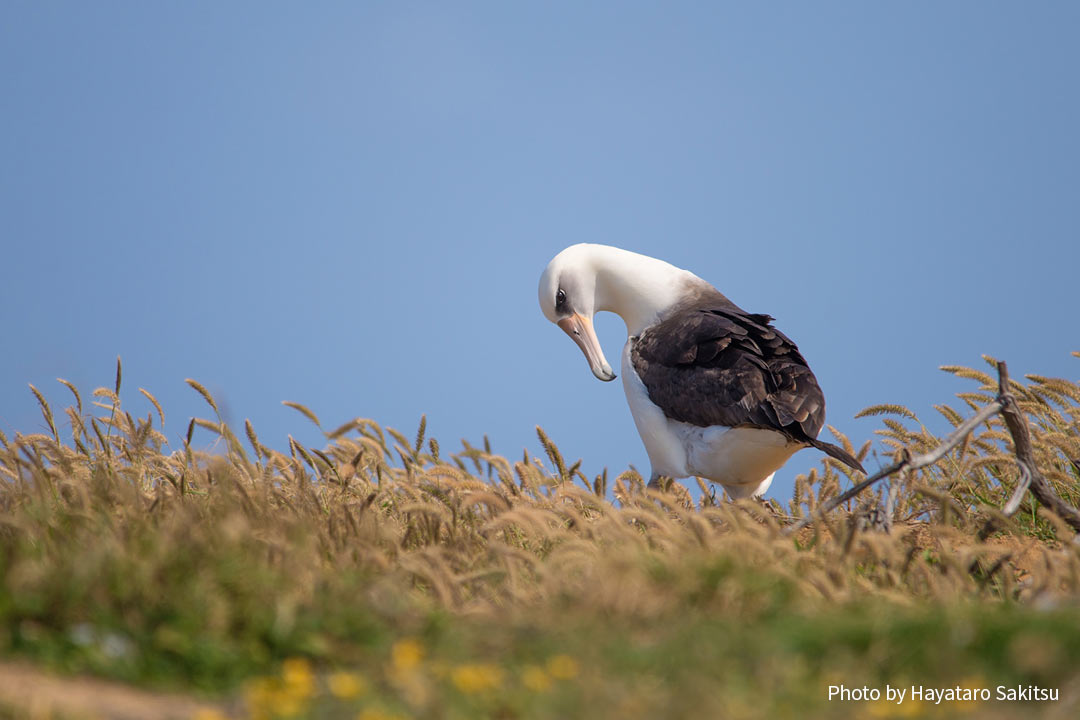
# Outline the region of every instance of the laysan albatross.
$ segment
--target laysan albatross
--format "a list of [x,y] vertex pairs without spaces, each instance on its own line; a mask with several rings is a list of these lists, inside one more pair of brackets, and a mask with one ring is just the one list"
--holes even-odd
[[579,243],[562,251],[548,264],[539,281],[539,299],[544,315],[566,332],[581,348],[595,377],[605,382],[615,379],[592,326],[595,312],[610,311],[624,319],[628,334],[621,362],[624,389],[633,418],[652,465],[650,485],[655,487],[660,477],[681,478],[695,475],[720,484],[733,499],[763,495],[777,470],[799,449],[812,446],[862,472],[862,465],[844,449],[816,438],[824,424],[825,404],[822,389],[794,342],[772,326],[772,316],[745,312],[707,282],[692,273],[655,258],[604,245]]

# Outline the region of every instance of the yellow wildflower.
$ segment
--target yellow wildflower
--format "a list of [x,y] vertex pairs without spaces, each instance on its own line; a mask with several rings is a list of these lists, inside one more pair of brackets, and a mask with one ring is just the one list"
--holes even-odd
[[248,684],[245,693],[247,709],[253,720],[261,720],[269,716],[274,709],[279,690],[279,681],[275,678],[262,677],[255,680]]
[[397,642],[392,646],[391,653],[392,664],[397,671],[406,672],[413,670],[419,665],[423,657],[423,648],[415,639],[404,639]]
[[307,698],[314,694],[315,688],[315,677],[309,662],[302,658],[292,658],[284,661],[282,668],[282,678],[286,694],[296,698]]
[[363,678],[356,673],[344,672],[337,672],[330,675],[327,679],[327,685],[331,693],[336,697],[340,699],[347,700],[352,699],[362,694],[366,691],[366,684]]
[[550,689],[552,682],[550,675],[541,668],[535,665],[531,665],[524,668],[521,678],[524,686],[528,689],[534,692],[544,692]]
[[393,713],[386,712],[378,709],[370,708],[362,710],[357,716],[355,720],[406,720],[403,716]]
[[503,672],[500,668],[491,664],[466,664],[455,668],[451,674],[452,682],[463,692],[469,694],[478,693],[496,688],[501,684]]
[[561,654],[551,657],[547,664],[547,670],[549,674],[555,678],[565,680],[575,678],[579,671],[579,666],[577,661],[568,655]]
[[275,702],[272,711],[275,717],[281,717],[286,718],[298,716],[305,709],[304,699],[296,695],[291,694],[287,691],[281,691],[275,698]]
[[192,720],[227,720],[227,716],[222,712],[215,708],[200,708],[193,716]]

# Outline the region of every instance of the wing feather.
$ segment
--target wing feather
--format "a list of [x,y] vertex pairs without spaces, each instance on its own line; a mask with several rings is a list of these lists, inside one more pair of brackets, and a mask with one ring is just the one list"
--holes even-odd
[[752,425],[778,430],[803,443],[815,439],[824,424],[824,396],[813,374],[794,342],[771,325],[773,318],[767,315],[747,313],[723,299],[681,308],[642,333],[631,346],[632,361],[652,400],[672,419],[699,426],[723,425],[728,426]]
[[825,420],[824,395],[816,379],[794,342],[772,325],[772,316],[746,313],[715,291],[701,300],[678,309],[631,341],[631,360],[653,403],[660,407],[668,418],[699,426],[752,426],[778,430],[796,441],[816,447],[857,470],[865,472],[858,460],[838,446],[817,439]]

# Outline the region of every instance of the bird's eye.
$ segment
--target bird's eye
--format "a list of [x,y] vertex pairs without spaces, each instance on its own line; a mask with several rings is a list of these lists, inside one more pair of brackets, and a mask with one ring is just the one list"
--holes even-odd
[[556,297],[556,304],[555,302],[556,309],[561,309],[565,307],[566,301],[566,294],[561,288],[557,290]]

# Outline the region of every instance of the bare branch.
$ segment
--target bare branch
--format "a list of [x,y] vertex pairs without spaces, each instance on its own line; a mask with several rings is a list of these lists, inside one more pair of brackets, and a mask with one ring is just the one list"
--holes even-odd
[[[937,447],[929,452],[913,456],[904,449],[901,459],[860,482],[842,494],[831,499],[809,516],[788,527],[785,532],[790,535],[808,525],[857,495],[878,481],[903,470],[915,470],[935,463],[963,441],[972,431],[995,414],[1001,414],[1012,438],[1020,475],[1017,485],[1002,512],[1003,517],[1010,517],[1017,512],[1029,487],[1038,501],[1080,533],[1080,512],[1060,498],[1039,470],[1035,461],[1028,424],[1009,389],[1010,382],[1006,363],[1000,360],[997,364],[999,379],[998,396],[959,426]],[[998,527],[998,519],[990,519],[979,532],[980,540],[987,537]]]
[[998,362],[999,380],[999,399],[1003,400],[1002,416],[1013,440],[1016,455],[1021,465],[1026,468],[1030,477],[1030,488],[1032,493],[1041,504],[1056,514],[1076,531],[1080,532],[1080,512],[1060,498],[1053,489],[1049,482],[1040,472],[1035,461],[1028,425],[1014,398],[1008,391],[1008,376],[1006,362]]
[[912,456],[905,449],[901,459],[865,479],[840,495],[832,498],[813,513],[787,528],[786,533],[791,534],[805,527],[818,518],[846,502],[880,480],[906,469],[915,470],[935,463],[963,441],[963,439],[982,423],[1002,410],[1003,403],[1000,397],[980,409],[978,413],[960,425],[936,448],[926,453]]
[[1007,517],[1011,517],[1016,514],[1025,495],[1031,483],[1032,475],[1026,464],[1022,461],[1018,460],[1017,465],[1020,472],[1020,479],[1011,497],[1004,507],[1002,513]]

